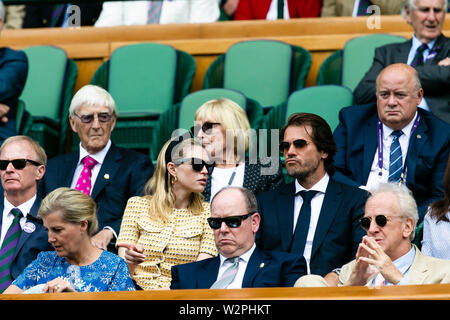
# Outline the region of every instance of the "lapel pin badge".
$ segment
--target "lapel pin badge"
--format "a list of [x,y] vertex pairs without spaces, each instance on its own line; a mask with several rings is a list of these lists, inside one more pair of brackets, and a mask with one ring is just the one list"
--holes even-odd
[[110,177],[108,173],[107,172],[104,176],[104,179],[108,180]]
[[23,228],[23,232],[24,231],[27,233],[33,233],[35,231],[36,227],[33,223],[29,222],[26,222]]
[[265,264],[264,263],[263,261],[259,266],[261,268],[263,268]]
[[421,139],[421,135],[419,134],[417,134],[417,138],[420,139]]

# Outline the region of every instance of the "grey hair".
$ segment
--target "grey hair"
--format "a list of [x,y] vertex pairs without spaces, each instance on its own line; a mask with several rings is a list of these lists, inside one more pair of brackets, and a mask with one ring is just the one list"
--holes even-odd
[[211,206],[217,195],[218,195],[225,190],[233,189],[238,190],[240,191],[244,198],[244,199],[246,206],[247,213],[253,213],[258,212],[258,209],[256,197],[252,191],[246,188],[234,186],[226,186],[219,190],[213,197],[211,201]]
[[398,200],[399,210],[399,214],[404,217],[411,218],[413,219],[414,223],[413,229],[410,235],[410,241],[414,240],[415,232],[417,224],[419,217],[418,212],[417,205],[412,193],[406,186],[395,183],[390,182],[388,183],[380,183],[377,187],[370,191],[371,195],[370,195],[368,200],[378,194],[383,193],[388,193],[392,194],[396,196]]
[[93,106],[95,105],[99,106],[103,106],[109,108],[112,114],[117,114],[115,102],[110,93],[104,89],[98,86],[88,84],[79,89],[73,97],[69,109],[69,113],[72,117],[74,115],[77,109],[83,105]]
[[0,0],[0,18],[3,23],[5,20],[5,7],[3,3],[4,2]]
[[[417,3],[416,5],[417,0],[404,0],[403,3],[402,9],[401,10],[401,14],[404,19],[406,19],[406,10],[405,10],[407,7],[410,12],[417,9]],[[444,15],[447,11],[448,7],[448,1],[446,0],[442,0],[443,2],[443,9]]]

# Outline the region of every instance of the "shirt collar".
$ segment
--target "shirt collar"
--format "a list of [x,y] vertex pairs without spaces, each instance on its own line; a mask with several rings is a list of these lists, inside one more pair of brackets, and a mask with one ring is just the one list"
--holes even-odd
[[[422,44],[422,42],[417,39],[415,35],[414,34],[412,38],[412,42],[411,51],[415,53],[418,47],[420,47]],[[428,49],[426,50],[429,50],[433,48],[437,40],[437,38],[432,41],[427,43]]]
[[80,155],[78,164],[80,164],[82,159],[89,155],[90,156],[96,160],[100,165],[102,165],[107,153],[108,152],[110,148],[112,143],[110,139],[109,138],[107,145],[100,151],[95,154],[89,154],[87,150],[80,144]]
[[[322,193],[325,193],[327,188],[330,177],[329,177],[328,173],[324,173],[326,174],[314,185],[308,190],[310,190],[318,191]],[[295,185],[296,191],[295,189],[295,194],[298,194],[299,191],[307,190],[307,189],[302,186],[296,179],[295,181]]]
[[412,264],[415,257],[415,248],[413,245],[410,250],[404,255],[392,262],[394,263],[394,264],[400,272],[404,275],[406,274]]
[[[412,128],[416,119],[418,115],[418,112],[416,111],[414,118],[402,129],[401,130],[403,133],[407,138],[409,140],[411,134]],[[382,125],[383,129],[383,139],[387,139],[391,134],[394,130],[384,124]]]
[[[246,263],[248,263],[248,262],[256,247],[255,242],[253,245],[248,251],[238,257],[240,258],[239,261],[243,261],[242,260]],[[224,263],[227,258],[220,254],[219,253],[220,261],[220,266],[223,266]]]
[[22,213],[24,217],[31,211],[31,207],[32,207],[36,199],[36,195],[35,194],[32,198],[16,207],[8,201],[6,197],[4,197],[4,210],[8,213],[14,208],[18,208]]

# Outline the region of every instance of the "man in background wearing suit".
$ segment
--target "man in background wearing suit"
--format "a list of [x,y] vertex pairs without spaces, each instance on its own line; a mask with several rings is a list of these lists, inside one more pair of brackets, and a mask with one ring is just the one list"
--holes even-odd
[[115,146],[109,138],[114,128],[117,116],[117,112],[114,100],[106,90],[94,85],[86,85],[79,90],[72,99],[69,111],[69,119],[72,130],[77,133],[80,139],[80,145],[79,150],[49,160],[46,174],[39,187],[40,193],[44,196],[59,187],[69,187],[83,192],[91,196],[97,204],[97,214],[99,222],[99,231],[92,239],[95,245],[105,250],[113,239],[117,238],[126,204],[129,198],[141,194],[145,184],[153,173],[153,165],[148,156],[132,150]]
[[39,144],[26,136],[14,136],[5,140],[0,149],[0,170],[1,182],[4,193],[1,201],[0,228],[0,292],[4,291],[15,278],[21,273],[26,266],[34,260],[41,251],[53,250],[48,241],[47,232],[37,215],[41,200],[37,193],[37,185],[44,175],[47,156]]
[[[26,81],[28,70],[28,61],[24,52],[10,49],[3,46],[0,50],[0,133],[0,143],[8,137],[16,135],[16,115],[19,97],[22,92]],[[0,32],[3,27],[3,24],[5,20],[5,8],[2,1],[0,1]]]
[[290,183],[268,192],[258,194],[258,205],[262,220],[260,229],[257,235],[257,243],[263,250],[276,250],[294,253],[305,257],[308,265],[308,273],[324,275],[352,259],[356,253],[357,247],[364,233],[359,226],[359,220],[362,216],[367,195],[366,191],[335,181],[332,176],[334,172],[333,158],[336,151],[336,147],[330,127],[324,119],[314,114],[306,113],[298,113],[290,116],[287,123],[280,133],[280,150],[284,153],[286,168],[288,175],[295,178],[295,182]]
[[411,40],[401,43],[389,44],[376,49],[372,66],[357,86],[354,92],[354,104],[366,104],[376,101],[376,89],[375,82],[378,75],[386,66],[396,63],[405,63],[414,67],[418,71],[424,92],[424,98],[418,106],[432,112],[436,116],[450,124],[450,39],[444,36],[442,32],[447,6],[447,0],[406,0],[402,13],[408,24],[414,28],[414,34]]
[[339,114],[340,122],[334,133],[335,140],[338,147],[335,162],[337,180],[352,185],[370,189],[374,187],[380,182],[392,181],[405,184],[413,193],[419,209],[419,223],[421,222],[430,203],[443,197],[443,178],[450,147],[450,125],[440,120],[429,112],[417,107],[421,101],[423,93],[417,71],[411,66],[401,63],[388,66],[379,75],[377,79],[377,104],[360,105],[343,108]]
[[282,252],[268,251],[262,251],[255,246],[255,235],[259,227],[260,221],[256,199],[254,195],[250,190],[239,187],[225,187],[214,196],[211,203],[211,216],[208,220],[209,225],[214,229],[214,237],[219,256],[196,262],[172,267],[172,278],[171,289],[196,289],[200,288],[223,289],[258,287],[291,287],[299,277],[306,274],[306,265],[303,257]]
[[323,5],[321,9],[321,17],[344,16],[362,16],[369,15],[374,12],[368,10],[369,6],[374,5],[378,7],[380,11],[381,15],[395,15],[400,14],[403,0],[335,0],[323,0]]
[[359,246],[356,259],[345,265],[335,273],[335,279],[328,277],[326,281],[322,277],[315,275],[308,275],[301,278],[294,285],[299,287],[324,286],[364,286],[407,285],[450,283],[450,261],[422,255],[419,249],[411,243],[414,238],[418,217],[417,205],[410,191],[405,186],[394,183],[384,183],[371,190],[371,195],[366,204],[364,217],[360,220],[361,226],[367,233]]

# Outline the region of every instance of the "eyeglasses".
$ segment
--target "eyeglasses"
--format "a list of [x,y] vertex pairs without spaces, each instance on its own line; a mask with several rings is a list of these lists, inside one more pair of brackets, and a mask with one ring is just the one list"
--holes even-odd
[[206,167],[209,175],[214,166],[214,163],[208,163],[205,161],[201,159],[197,158],[183,158],[181,159],[177,159],[173,161],[174,163],[178,165],[184,163],[190,162],[191,165],[193,170],[197,172],[201,172],[204,166],[205,167]]
[[25,167],[27,163],[28,162],[36,166],[38,166],[42,165],[42,164],[33,160],[27,159],[16,159],[12,160],[0,160],[0,170],[4,171],[5,170],[6,170],[10,162],[12,164],[14,168],[19,170],[25,168]]
[[[115,114],[110,114],[106,112],[102,112],[97,114],[98,121],[102,123],[106,123],[110,121],[114,115]],[[74,113],[74,115],[80,119],[82,123],[90,123],[94,121],[95,115],[96,114],[89,114],[81,115],[81,116]]]
[[[387,223],[387,222],[391,220],[391,218],[387,216],[383,215],[377,215],[375,218],[375,220],[376,224],[380,227],[384,227]],[[370,227],[372,219],[372,217],[364,217],[360,219],[360,224],[363,229],[367,231]],[[396,217],[399,218],[403,218],[400,216],[393,216],[392,218]]]
[[209,134],[210,134],[210,130],[212,129],[214,125],[220,125],[220,123],[214,122],[206,122],[201,126],[199,126],[197,125],[190,128],[191,133],[195,136],[196,136],[199,130],[198,128],[200,128],[204,133]]
[[[310,143],[303,139],[297,139],[292,142],[295,148],[303,148]],[[281,143],[280,141],[280,152],[283,152],[288,151],[291,145],[292,144],[286,141],[282,141]]]
[[243,220],[244,220],[251,216],[257,212],[252,212],[247,214],[238,216],[231,216],[223,218],[213,218],[211,217],[207,218],[208,223],[211,228],[215,230],[220,229],[222,225],[222,222],[225,222],[226,226],[230,228],[237,228],[241,226]]

